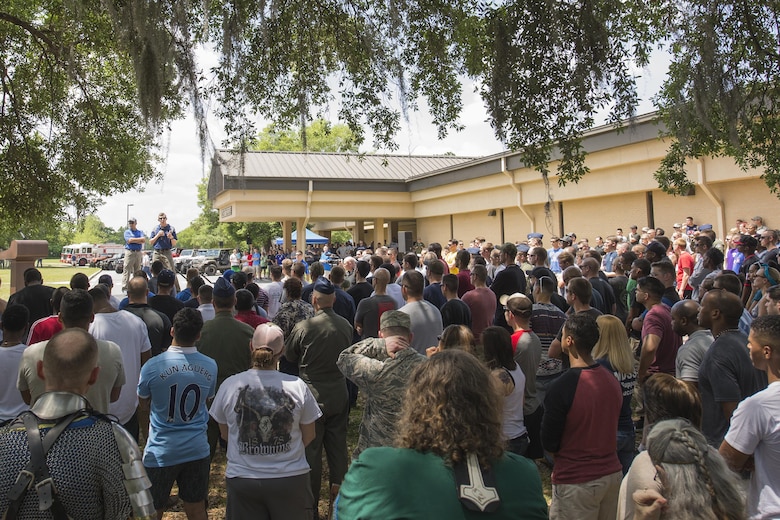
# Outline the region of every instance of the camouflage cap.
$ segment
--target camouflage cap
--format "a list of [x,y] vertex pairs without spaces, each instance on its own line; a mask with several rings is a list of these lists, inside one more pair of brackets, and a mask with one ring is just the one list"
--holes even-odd
[[380,320],[380,330],[395,327],[400,327],[411,331],[411,320],[410,315],[400,311],[394,310],[387,311],[382,314]]

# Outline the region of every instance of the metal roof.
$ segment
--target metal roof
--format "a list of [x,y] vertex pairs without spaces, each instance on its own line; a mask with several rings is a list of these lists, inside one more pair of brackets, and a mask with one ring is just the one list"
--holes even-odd
[[[244,154],[244,177],[251,178],[360,180],[377,181],[404,181],[418,175],[451,168],[473,160],[475,158],[452,156],[415,156],[301,152],[259,152],[251,151]],[[240,153],[228,150],[217,150],[216,159],[225,167],[223,174],[229,176],[238,176],[240,169]]]

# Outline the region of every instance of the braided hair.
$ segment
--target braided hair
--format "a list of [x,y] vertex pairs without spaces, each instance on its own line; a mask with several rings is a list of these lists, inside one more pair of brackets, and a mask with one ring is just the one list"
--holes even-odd
[[655,424],[648,436],[648,453],[654,464],[662,469],[665,475],[663,493],[669,502],[669,506],[663,517],[685,520],[690,519],[732,520],[745,518],[745,506],[738,476],[730,470],[724,460],[717,451],[709,447],[703,434],[686,419],[670,419]]

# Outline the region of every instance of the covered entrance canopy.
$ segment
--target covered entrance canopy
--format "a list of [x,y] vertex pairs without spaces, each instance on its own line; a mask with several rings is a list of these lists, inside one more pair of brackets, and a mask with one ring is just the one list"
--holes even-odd
[[[329,243],[329,238],[321,236],[306,228],[305,239],[306,244],[323,245]],[[291,236],[291,243],[297,243],[297,231],[292,231]],[[284,241],[283,237],[279,237],[275,239],[276,245],[282,245]]]

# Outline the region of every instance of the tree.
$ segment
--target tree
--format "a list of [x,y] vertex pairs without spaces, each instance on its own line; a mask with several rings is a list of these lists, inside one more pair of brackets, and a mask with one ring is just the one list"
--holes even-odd
[[692,184],[685,171],[686,158],[725,155],[733,157],[742,168],[764,168],[763,178],[772,192],[780,195],[780,153],[776,144],[780,141],[780,58],[777,40],[777,22],[780,4],[777,0],[727,3],[698,0],[659,3],[657,26],[669,28],[664,35],[669,41],[673,58],[668,77],[657,99],[661,117],[673,142],[656,177],[662,189],[671,193],[686,193]]
[[347,242],[353,240],[352,235],[349,231],[342,230],[338,230],[331,233],[331,243],[339,243],[343,244]]
[[[354,136],[353,146],[361,146],[370,130],[374,147],[393,150],[402,119],[424,98],[440,137],[460,128],[462,79],[473,82],[482,97],[497,137],[547,179],[550,160],[556,159],[560,182],[578,181],[587,171],[581,140],[597,113],[608,109],[611,123],[633,118],[637,106],[636,79],[631,67],[644,67],[654,46],[668,44],[673,58],[671,74],[657,103],[674,143],[658,177],[662,187],[675,191],[685,184],[680,166],[687,156],[727,153],[744,166],[766,166],[768,184],[776,187],[780,152],[776,150],[778,97],[777,0],[732,3],[698,0],[643,2],[604,0],[537,1],[533,0],[398,0],[268,1],[118,0],[6,0],[0,10],[2,104],[0,115],[0,219],[43,221],[68,203],[82,217],[99,195],[135,187],[160,174],[155,165],[159,132],[188,105],[199,122],[198,131],[204,157],[209,147],[204,105],[207,100],[224,123],[230,145],[246,151],[258,134],[253,122],[257,116],[274,121],[280,130],[298,126],[307,149],[309,137],[305,130],[319,114],[335,111]],[[196,48],[215,50],[219,64],[206,76],[195,59]]]
[[358,148],[355,137],[349,127],[343,124],[332,125],[327,121],[321,118],[304,127],[281,128],[276,124],[269,125],[261,131],[249,146],[249,150],[268,151],[299,151],[336,152],[357,152]]
[[78,229],[73,238],[74,243],[101,243],[108,242],[115,233],[112,229],[104,225],[100,218],[95,215],[87,215],[79,224]]
[[181,113],[179,100],[167,89],[159,92],[156,109],[138,101],[138,79],[144,76],[124,47],[118,46],[115,37],[118,27],[105,12],[106,2],[87,0],[76,2],[65,0],[6,0],[0,8],[0,86],[0,220],[40,224],[62,215],[65,207],[73,207],[80,218],[93,208],[99,196],[126,190],[143,184],[160,173],[155,169],[156,149],[154,144],[159,132],[159,123]]

